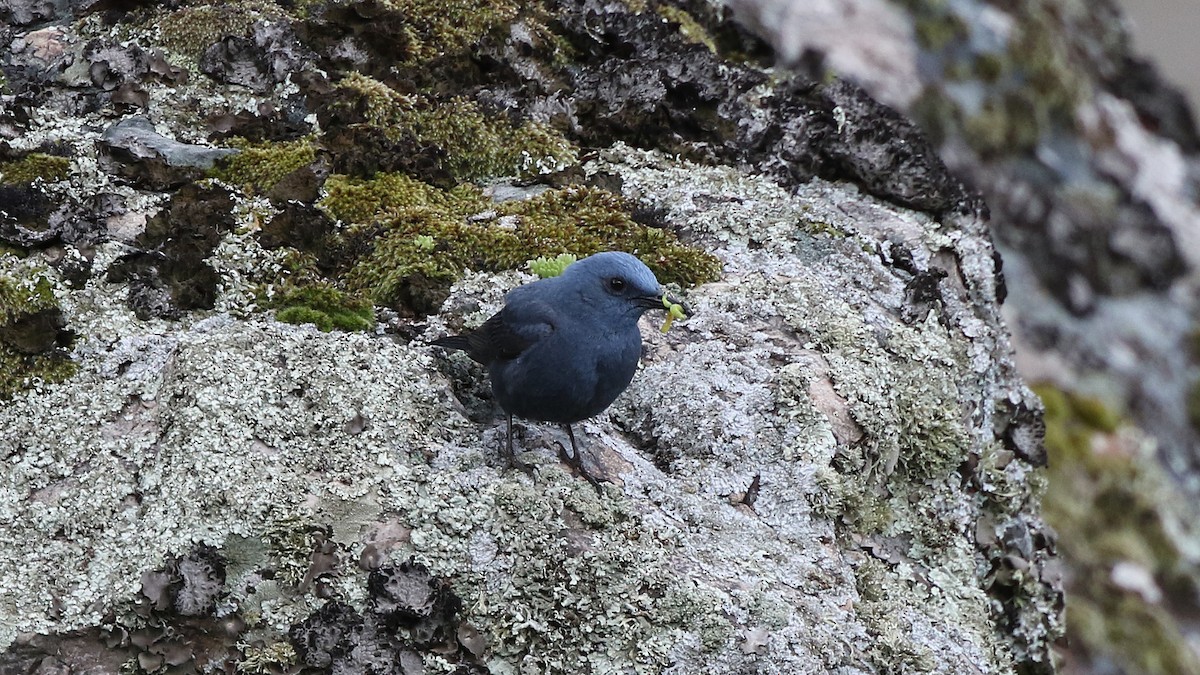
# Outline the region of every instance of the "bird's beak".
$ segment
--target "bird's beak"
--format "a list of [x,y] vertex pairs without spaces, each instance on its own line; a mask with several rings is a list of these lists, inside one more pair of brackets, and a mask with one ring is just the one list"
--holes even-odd
[[685,317],[690,317],[694,314],[689,306],[681,300],[669,294],[664,291],[658,300],[661,308],[671,313],[673,307],[679,307]]
[[673,306],[678,307],[685,317],[693,316],[693,312],[688,305],[665,291],[665,289],[660,288],[657,296],[645,296],[637,298],[637,304],[648,309],[656,309],[670,312]]

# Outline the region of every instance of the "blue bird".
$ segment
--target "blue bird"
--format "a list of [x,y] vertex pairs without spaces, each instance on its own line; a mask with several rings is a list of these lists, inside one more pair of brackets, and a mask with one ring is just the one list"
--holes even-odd
[[530,470],[514,458],[512,440],[512,416],[563,425],[572,444],[570,457],[559,443],[559,456],[595,486],[598,482],[584,470],[571,425],[601,413],[627,388],[637,368],[643,342],[637,321],[649,309],[669,309],[664,301],[678,305],[678,301],[668,298],[652,271],[635,256],[621,252],[603,252],[570,264],[559,277],[538,280],[508,292],[503,308],[473,332],[433,340],[434,345],[466,352],[471,359],[488,367],[493,393],[508,417],[506,455],[509,464]]

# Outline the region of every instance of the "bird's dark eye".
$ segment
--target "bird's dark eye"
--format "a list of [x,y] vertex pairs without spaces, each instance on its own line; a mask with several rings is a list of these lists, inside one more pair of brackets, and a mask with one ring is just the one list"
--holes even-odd
[[617,277],[613,277],[608,280],[608,285],[611,290],[615,292],[620,292],[624,290],[626,286],[626,283],[624,279]]

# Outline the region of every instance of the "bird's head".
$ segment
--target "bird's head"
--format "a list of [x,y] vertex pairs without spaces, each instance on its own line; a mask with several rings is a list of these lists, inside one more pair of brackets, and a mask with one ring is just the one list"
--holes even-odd
[[563,282],[578,290],[584,302],[601,308],[616,315],[632,317],[635,322],[646,310],[654,309],[671,311],[674,304],[685,317],[691,312],[677,300],[668,296],[650,269],[635,256],[622,252],[603,252],[585,258],[568,266],[562,275]]

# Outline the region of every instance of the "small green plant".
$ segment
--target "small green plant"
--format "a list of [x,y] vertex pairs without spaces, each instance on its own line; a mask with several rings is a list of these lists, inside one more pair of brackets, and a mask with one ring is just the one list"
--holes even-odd
[[565,253],[552,258],[543,256],[527,261],[527,265],[530,272],[542,278],[549,278],[561,275],[566,268],[577,260],[576,255]]
[[427,252],[433,250],[435,245],[435,241],[433,237],[428,235],[417,235],[414,239],[414,244],[418,250]]

